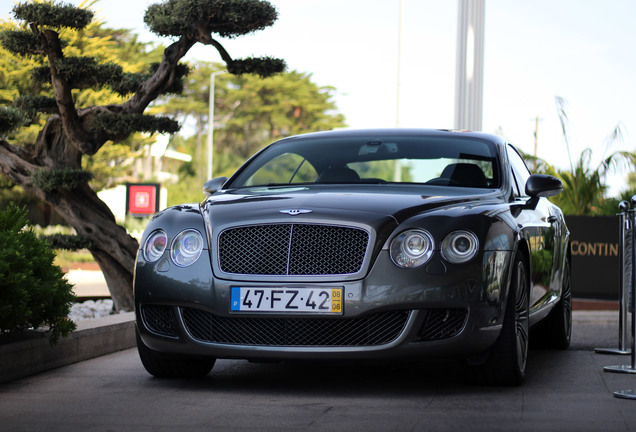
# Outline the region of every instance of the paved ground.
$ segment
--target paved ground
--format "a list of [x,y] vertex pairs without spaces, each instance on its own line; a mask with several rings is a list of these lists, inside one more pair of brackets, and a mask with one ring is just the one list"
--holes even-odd
[[468,386],[462,382],[458,367],[453,363],[424,363],[395,365],[327,364],[316,365],[254,364],[243,361],[222,360],[218,362],[210,376],[202,380],[161,380],[150,377],[141,365],[133,348],[0,385],[0,430],[4,432],[19,431],[154,431],[424,431],[490,431],[507,430],[550,431],[636,431],[636,401],[614,398],[613,391],[636,388],[636,375],[603,373],[604,365],[630,363],[631,357],[594,354],[593,347],[616,346],[618,332],[616,312],[575,312],[573,347],[567,351],[531,350],[527,380],[523,386],[514,388]]
[[74,294],[79,297],[101,297],[110,295],[102,272],[98,270],[72,269],[67,272],[67,280],[74,285]]

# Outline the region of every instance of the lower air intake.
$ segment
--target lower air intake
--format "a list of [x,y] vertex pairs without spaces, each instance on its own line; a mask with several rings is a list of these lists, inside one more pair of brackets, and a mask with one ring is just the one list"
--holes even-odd
[[376,346],[390,343],[400,335],[406,325],[409,315],[408,311],[399,311],[379,313],[357,318],[259,318],[221,317],[196,309],[182,309],[183,318],[187,329],[193,338],[203,342],[238,345],[275,346],[341,347],[352,346]]
[[145,327],[150,331],[156,334],[164,336],[173,337],[177,336],[175,317],[173,312],[173,308],[169,306],[157,305],[141,305],[141,316]]
[[420,332],[420,340],[425,341],[434,341],[449,338],[455,336],[461,332],[465,325],[468,314],[467,310],[463,309],[430,309]]

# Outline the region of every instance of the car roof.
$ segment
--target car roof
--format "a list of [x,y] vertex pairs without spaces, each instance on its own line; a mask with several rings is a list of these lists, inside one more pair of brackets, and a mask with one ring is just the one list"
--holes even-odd
[[461,130],[443,129],[411,128],[379,128],[357,129],[344,128],[327,131],[313,132],[287,137],[277,141],[298,140],[310,139],[324,137],[338,138],[355,137],[362,137],[367,136],[371,138],[379,135],[384,136],[407,136],[448,137],[485,140],[501,145],[505,144],[505,140],[501,137],[497,135],[487,133]]

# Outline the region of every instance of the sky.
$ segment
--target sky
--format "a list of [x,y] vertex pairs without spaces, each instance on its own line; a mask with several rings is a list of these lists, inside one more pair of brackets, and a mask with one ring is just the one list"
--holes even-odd
[[[636,151],[636,28],[631,21],[636,14],[636,2],[629,0],[485,0],[483,131],[502,135],[526,153],[534,153],[534,133],[538,117],[537,155],[557,167],[567,169],[587,147],[592,149],[592,164],[595,168],[602,158],[617,150]],[[334,101],[350,128],[401,127],[453,128],[458,0],[401,0],[403,13],[400,21],[400,0],[269,0],[278,10],[279,18],[272,27],[240,38],[220,40],[233,57],[272,56],[285,59],[289,69],[311,74],[314,84],[334,87]],[[143,24],[144,9],[156,0],[99,0],[92,8],[109,27],[133,29],[144,41],[171,42],[152,35]],[[566,100],[570,153],[563,138],[554,97]],[[215,48],[197,45],[185,60],[221,61]],[[626,171],[608,177],[611,195],[626,188]],[[619,123],[623,132],[623,141],[614,143],[608,151],[608,137]],[[0,5],[0,19],[9,19],[12,0],[3,0]],[[402,35],[401,56],[397,53],[400,30]],[[64,0],[68,3],[79,4],[80,0]],[[398,82],[398,57],[401,62]]]

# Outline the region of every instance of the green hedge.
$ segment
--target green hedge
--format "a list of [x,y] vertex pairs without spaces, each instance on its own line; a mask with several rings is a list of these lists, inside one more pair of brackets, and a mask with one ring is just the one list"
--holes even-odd
[[51,343],[55,344],[61,336],[68,336],[77,326],[68,318],[69,310],[76,299],[72,291],[73,286],[66,280],[60,267],[53,264],[56,255],[46,240],[38,238],[31,228],[27,227],[28,222],[26,209],[10,206],[6,209],[0,209],[0,293],[0,333],[32,329],[49,328],[48,336]]

